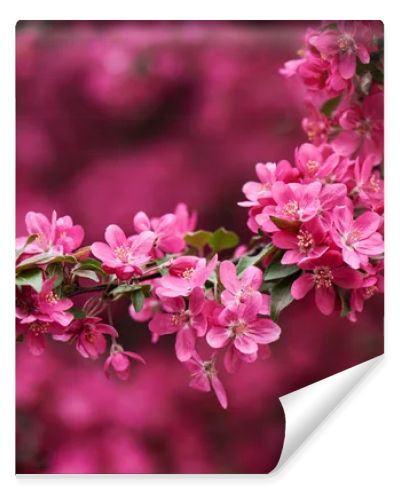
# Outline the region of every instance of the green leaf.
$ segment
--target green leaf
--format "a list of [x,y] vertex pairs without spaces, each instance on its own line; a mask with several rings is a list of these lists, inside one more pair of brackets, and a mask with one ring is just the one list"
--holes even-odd
[[328,24],[323,27],[322,26],[322,31],[332,30],[336,30],[337,28],[337,23],[330,23]]
[[236,267],[237,273],[239,276],[243,271],[250,266],[256,265],[260,261],[267,255],[276,251],[276,248],[271,244],[264,247],[259,253],[253,256],[244,256],[240,258]]
[[238,245],[239,241],[240,241],[238,236],[234,231],[229,231],[222,227],[216,230],[212,235],[210,239],[209,244],[212,249],[215,253],[225,250],[233,248]]
[[138,289],[141,289],[141,286],[136,284],[122,284],[110,291],[110,295],[114,295],[127,294],[133,292]]
[[83,319],[87,316],[86,315],[85,311],[77,307],[74,306],[69,309],[66,311],[73,314],[75,320],[76,319]]
[[62,283],[64,278],[63,268],[61,263],[52,263],[54,264],[49,264],[46,269],[46,273],[49,279],[56,275],[56,279],[54,284],[54,288],[55,288],[59,287]]
[[209,243],[212,236],[212,233],[208,231],[200,230],[199,231],[186,233],[185,238],[184,238],[187,244],[199,250],[205,247]]
[[136,312],[140,312],[143,308],[144,302],[145,297],[142,289],[140,288],[130,293],[131,302]]
[[18,273],[28,269],[34,268],[39,265],[46,264],[59,263],[57,262],[77,263],[76,259],[72,256],[57,255],[57,256],[47,253],[42,253],[44,254],[36,255],[24,260],[16,267],[16,272]]
[[35,289],[35,291],[39,293],[41,290],[43,282],[43,275],[41,269],[31,269],[33,270],[28,270],[24,272],[19,273],[16,277],[16,285],[23,286],[30,286]]
[[279,259],[275,260],[269,265],[264,274],[264,280],[267,281],[283,278],[291,275],[295,273],[299,270],[298,266],[294,265],[285,265],[280,262],[281,256],[279,256]]
[[38,236],[37,234],[33,234],[29,236],[28,236],[24,244],[20,249],[16,251],[16,261],[22,255],[28,245],[30,244],[38,238]]
[[330,99],[323,104],[320,109],[321,113],[323,114],[329,118],[334,110],[336,109],[339,104],[341,99],[341,95],[340,95]]
[[76,276],[89,279],[96,282],[99,282],[100,280],[98,276],[95,271],[87,269],[79,269],[74,271],[73,270],[73,275]]
[[294,276],[289,276],[276,283],[271,290],[271,317],[273,320],[277,320],[282,310],[288,306],[294,300],[291,294],[291,287],[294,280]]
[[298,230],[301,224],[300,221],[293,221],[276,217],[271,215],[270,218],[273,223],[279,228],[287,231],[297,233]]
[[105,274],[102,268],[101,262],[93,258],[92,258],[87,259],[82,261],[79,261],[77,265],[75,266],[74,271],[77,270],[83,269],[84,270],[91,270]]

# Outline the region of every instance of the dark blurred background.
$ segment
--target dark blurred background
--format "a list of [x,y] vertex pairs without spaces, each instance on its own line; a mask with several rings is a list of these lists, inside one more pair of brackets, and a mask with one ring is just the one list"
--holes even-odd
[[[277,71],[301,46],[305,28],[315,23],[287,22],[19,22],[16,35],[17,127],[17,235],[24,235],[24,215],[28,210],[71,215],[86,231],[85,243],[102,239],[105,226],[114,222],[131,232],[133,214],[142,209],[153,217],[173,210],[181,200],[199,213],[199,226],[211,230],[222,225],[239,233],[245,242],[249,235],[246,210],[235,205],[242,199],[241,185],[254,177],[254,163],[292,158],[295,146],[306,140],[300,125],[303,110],[301,96]],[[136,472],[225,472],[262,473],[271,470],[278,461],[284,435],[284,416],[277,397],[382,353],[383,347],[383,298],[372,298],[356,325],[335,317],[324,318],[316,309],[311,297],[286,309],[281,317],[282,338],[271,346],[272,357],[243,367],[236,376],[223,377],[231,404],[227,412],[220,409],[211,394],[202,394],[187,388],[188,372],[174,359],[173,338],[165,337],[154,347],[146,328],[131,321],[124,306],[119,309],[116,323],[123,336],[123,344],[145,355],[147,367],[136,367],[128,384],[106,380],[100,362],[85,361],[71,348],[53,343],[41,358],[33,358],[22,344],[17,346],[17,472],[125,473]]]

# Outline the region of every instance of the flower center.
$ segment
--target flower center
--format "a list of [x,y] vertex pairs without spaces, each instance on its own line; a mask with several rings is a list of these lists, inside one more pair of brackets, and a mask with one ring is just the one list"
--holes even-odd
[[301,252],[307,254],[310,249],[314,246],[314,240],[312,235],[309,231],[301,229],[297,235],[297,244],[300,251]]
[[348,234],[346,241],[346,245],[351,246],[358,241],[359,241],[362,235],[361,235],[360,231],[354,230]]
[[96,336],[92,333],[88,334],[86,334],[85,337],[86,341],[90,343],[94,343],[95,341]]
[[58,301],[58,296],[52,291],[45,295],[45,301],[50,304],[56,304]]
[[378,288],[376,285],[372,285],[370,286],[365,288],[363,292],[364,298],[367,299],[371,298],[378,290]]
[[36,337],[42,334],[48,333],[49,323],[33,323],[29,328],[33,335]]
[[355,49],[355,44],[353,39],[350,35],[346,34],[345,34],[338,36],[337,43],[338,47],[340,51],[345,52],[349,50],[354,51]]
[[250,286],[244,286],[246,287],[241,287],[240,290],[236,293],[236,297],[238,301],[239,302],[243,302],[249,297],[253,295],[254,291],[254,289]]
[[190,312],[188,311],[180,311],[182,312],[174,313],[172,316],[171,321],[174,326],[178,326],[186,322],[190,319]]
[[285,215],[290,216],[295,216],[298,214],[299,208],[298,202],[295,200],[291,200],[283,206],[282,211]]
[[306,163],[306,167],[308,172],[311,174],[313,174],[319,170],[320,164],[318,161],[314,160],[308,160]]
[[318,288],[328,288],[332,286],[333,276],[332,272],[330,268],[326,266],[322,266],[314,269],[313,274],[315,285]]
[[204,361],[202,365],[204,371],[206,375],[210,377],[216,373],[213,360],[208,360],[210,361]]
[[184,271],[183,270],[182,276],[184,279],[189,280],[192,278],[195,272],[195,268],[189,268]]
[[369,182],[369,189],[374,192],[378,192],[380,191],[379,178],[376,174],[374,174],[370,177]]
[[113,252],[116,258],[118,259],[122,262],[126,263],[128,262],[131,255],[131,252],[129,248],[125,246],[119,246],[114,249]]
[[240,336],[245,333],[247,329],[247,325],[245,321],[240,320],[235,322],[230,325],[231,337],[235,337]]
[[359,135],[364,136],[369,136],[371,131],[371,125],[368,119],[365,119],[357,123],[356,131]]

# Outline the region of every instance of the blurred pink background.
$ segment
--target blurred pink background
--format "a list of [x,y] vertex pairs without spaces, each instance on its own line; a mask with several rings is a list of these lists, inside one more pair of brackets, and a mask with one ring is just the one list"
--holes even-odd
[[[300,125],[303,110],[300,98],[277,71],[286,60],[293,58],[301,46],[304,29],[313,23],[287,22],[21,22],[17,25],[16,54],[17,99],[17,235],[24,234],[24,214],[29,210],[70,215],[86,229],[86,243],[101,238],[106,225],[114,222],[131,232],[133,214],[142,209],[153,217],[172,210],[180,200],[199,212],[199,227],[212,230],[222,225],[239,233],[245,242],[248,237],[246,210],[235,205],[242,199],[241,185],[254,177],[254,163],[292,158],[295,146],[306,140]],[[100,363],[83,359],[71,348],[53,343],[40,359],[29,355],[24,345],[17,345],[17,472],[44,473],[262,473],[271,470],[278,462],[284,435],[284,415],[277,397],[375,356],[383,352],[383,299],[375,296],[355,325],[338,317],[322,317],[310,299],[292,305],[281,314],[282,338],[271,346],[272,357],[243,367],[236,376],[223,377],[231,404],[227,411],[221,410],[211,394],[200,394],[187,387],[188,374],[175,358],[172,338],[165,337],[154,347],[145,326],[131,322],[125,307],[120,307],[116,323],[123,336],[122,343],[144,355],[148,366],[136,368],[127,384],[105,379]]]

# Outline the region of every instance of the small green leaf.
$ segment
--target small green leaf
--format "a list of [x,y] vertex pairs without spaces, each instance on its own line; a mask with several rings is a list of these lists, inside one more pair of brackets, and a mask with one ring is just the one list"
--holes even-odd
[[187,244],[199,250],[205,247],[209,243],[212,236],[212,233],[208,231],[200,230],[199,231],[186,233],[185,238],[184,238]]
[[209,244],[212,249],[215,253],[225,250],[230,249],[238,245],[239,241],[240,241],[238,236],[234,231],[229,231],[222,227],[216,230],[212,235],[210,239]]
[[115,295],[126,294],[130,293],[136,290],[141,288],[141,286],[140,285],[132,284],[122,284],[110,291],[110,295]]
[[89,279],[93,281],[98,282],[100,281],[98,276],[95,271],[87,269],[79,269],[74,271],[73,270],[73,275],[76,276]]
[[35,268],[37,269],[27,270],[24,272],[19,273],[16,277],[16,285],[23,286],[30,286],[35,289],[35,291],[39,293],[41,290],[43,282],[43,275],[41,269]]
[[130,293],[131,302],[136,312],[140,312],[142,310],[144,303],[145,296],[141,288],[140,288]]
[[332,30],[336,30],[337,28],[337,23],[330,23],[322,27],[322,31]]
[[267,255],[276,251],[276,248],[271,244],[264,247],[258,254],[251,256],[244,256],[240,258],[236,267],[237,273],[239,276],[243,271],[250,266],[256,265],[260,261]]
[[54,283],[54,288],[55,288],[59,287],[62,283],[64,278],[63,268],[61,263],[55,263],[53,264],[49,264],[46,268],[46,274],[48,278],[53,278],[51,277],[56,276],[56,279]]
[[279,251],[278,258],[273,260],[270,264],[266,270],[264,274],[264,280],[267,281],[283,278],[291,275],[295,273],[299,270],[298,266],[294,265],[285,265],[281,263],[282,254]]
[[87,259],[82,261],[79,261],[77,265],[75,266],[74,270],[82,269],[87,270],[92,270],[94,271],[103,273],[101,262],[93,258],[92,258]]
[[298,230],[301,224],[300,221],[293,221],[276,217],[271,215],[270,218],[273,223],[279,228],[287,231],[297,233]]
[[321,113],[328,117],[328,118],[331,117],[332,112],[336,109],[339,104],[341,99],[341,95],[340,95],[330,99],[323,104],[320,109]]
[[277,320],[282,310],[288,306],[294,300],[291,294],[291,287],[294,280],[292,275],[282,279],[274,285],[271,291],[271,317],[273,320]]
[[84,319],[86,316],[86,312],[81,309],[77,307],[74,306],[69,309],[66,311],[73,314],[75,320],[76,319]]

